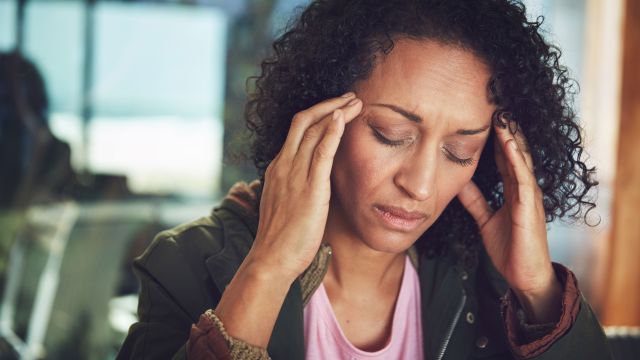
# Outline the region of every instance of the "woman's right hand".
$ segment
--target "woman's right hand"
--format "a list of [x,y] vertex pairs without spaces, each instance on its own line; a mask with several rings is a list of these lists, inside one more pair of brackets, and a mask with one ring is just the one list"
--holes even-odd
[[312,261],[320,245],[323,236],[328,214],[330,195],[330,175],[334,157],[346,124],[355,118],[362,109],[362,102],[351,92],[341,97],[327,100],[296,114],[282,149],[266,170],[261,199],[259,224],[254,244],[233,278],[224,291],[215,311],[230,336],[256,346],[266,348],[282,304],[293,281]]
[[281,150],[266,170],[260,205],[260,218],[255,240],[247,259],[263,271],[270,273],[282,279],[292,281],[308,267],[318,250],[323,236],[328,214],[331,191],[330,176],[334,158],[346,124],[355,118],[362,111],[362,102],[350,92],[340,97],[329,99],[294,115],[288,135]]

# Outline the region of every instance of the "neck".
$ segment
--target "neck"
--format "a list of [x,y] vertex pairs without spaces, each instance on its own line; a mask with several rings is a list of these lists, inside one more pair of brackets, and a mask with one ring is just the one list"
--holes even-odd
[[345,290],[358,292],[385,291],[398,287],[402,278],[406,253],[389,253],[375,250],[369,247],[357,234],[346,230],[351,228],[344,223],[344,216],[334,213],[330,209],[323,239],[332,249],[332,256],[324,280],[325,284],[341,291]]

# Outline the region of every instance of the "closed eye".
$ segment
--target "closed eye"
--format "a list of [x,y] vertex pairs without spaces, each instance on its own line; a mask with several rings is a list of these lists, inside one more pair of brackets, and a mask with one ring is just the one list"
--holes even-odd
[[462,166],[470,166],[474,164],[475,160],[472,158],[461,159],[454,155],[450,152],[447,150],[443,148],[443,149],[446,153],[446,155],[449,160],[454,162]]
[[[379,131],[372,126],[369,126],[372,130],[374,137],[381,143],[385,145],[393,147],[397,147],[402,145],[406,143],[406,140],[393,140],[386,137]],[[467,167],[473,165],[475,161],[473,158],[462,159],[456,156],[444,147],[443,152],[447,159],[461,166]]]
[[405,143],[405,140],[391,140],[381,134],[378,130],[373,127],[371,127],[373,133],[377,140],[383,144],[396,147],[401,145]]

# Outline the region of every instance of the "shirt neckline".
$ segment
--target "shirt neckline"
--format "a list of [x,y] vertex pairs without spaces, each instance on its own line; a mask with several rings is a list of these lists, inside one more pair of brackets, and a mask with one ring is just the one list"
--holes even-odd
[[400,321],[398,314],[399,309],[407,308],[409,301],[409,284],[412,267],[408,256],[405,256],[405,263],[400,287],[394,309],[390,335],[384,347],[373,352],[363,350],[356,347],[348,340],[335,315],[334,311],[323,283],[321,282],[318,288],[320,299],[322,302],[321,310],[324,314],[323,321],[330,321],[328,325],[330,333],[334,336],[336,343],[340,346],[342,350],[354,355],[365,357],[378,357],[385,354],[391,347],[394,341],[398,341],[398,336],[393,336],[400,331],[398,322]]

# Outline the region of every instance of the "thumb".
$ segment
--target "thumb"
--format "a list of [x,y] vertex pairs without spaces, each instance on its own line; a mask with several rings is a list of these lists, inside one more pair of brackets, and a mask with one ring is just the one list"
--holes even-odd
[[462,204],[469,212],[476,222],[479,228],[482,229],[485,224],[489,221],[493,214],[493,211],[480,190],[474,182],[470,180],[457,195],[458,198]]

